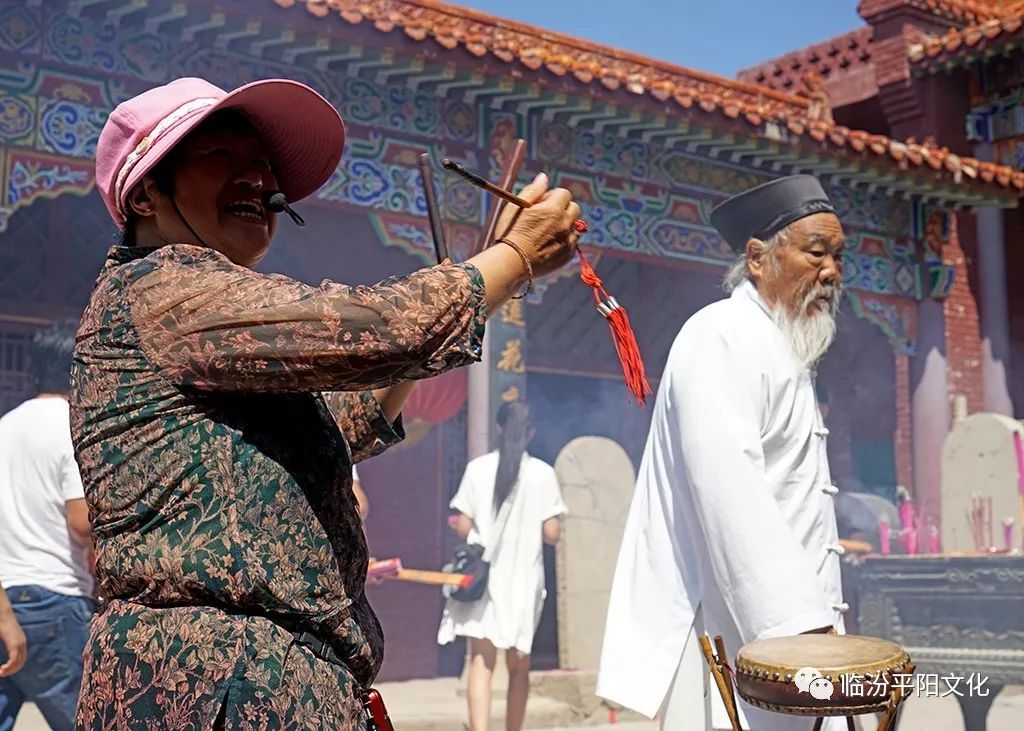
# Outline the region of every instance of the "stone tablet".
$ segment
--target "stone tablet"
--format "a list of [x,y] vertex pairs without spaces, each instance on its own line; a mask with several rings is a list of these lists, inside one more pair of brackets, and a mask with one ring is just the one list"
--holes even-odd
[[1020,548],[1021,542],[1017,463],[1013,438],[1014,432],[1022,432],[1021,423],[1003,415],[988,413],[976,413],[956,421],[943,446],[941,494],[941,534],[943,553],[974,551],[974,545],[967,513],[971,507],[972,495],[992,499],[992,544],[999,549],[1004,548],[1002,522],[1007,518],[1014,518],[1011,547]]
[[555,468],[563,496],[569,511],[562,524],[563,533],[557,548],[558,624],[560,667],[564,669],[596,670],[599,661],[610,591],[621,541],[635,484],[635,472],[629,456],[615,441],[602,437],[581,437],[570,442],[557,457]]

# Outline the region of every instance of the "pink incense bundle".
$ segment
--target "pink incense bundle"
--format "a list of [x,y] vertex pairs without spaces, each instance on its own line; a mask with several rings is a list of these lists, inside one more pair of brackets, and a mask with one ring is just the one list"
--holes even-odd
[[993,530],[993,515],[992,496],[985,497],[985,519],[984,523],[985,533],[985,548],[989,549],[993,548],[995,544]]
[[402,564],[400,559],[396,558],[380,560],[369,564],[367,573],[368,579],[377,579],[395,576],[403,569]]
[[915,506],[908,490],[904,487],[900,486],[897,491],[898,498],[900,502],[898,509],[901,524],[901,528],[899,536],[905,555],[916,555],[918,544],[918,521]]
[[1020,520],[1020,525],[1022,541],[1022,549],[1024,549],[1024,445],[1022,445],[1022,439],[1020,431],[1015,431],[1013,435],[1017,465]]
[[1020,432],[1014,431],[1013,436],[1017,465],[1018,477],[1018,490],[1020,498],[1024,498],[1024,446]]

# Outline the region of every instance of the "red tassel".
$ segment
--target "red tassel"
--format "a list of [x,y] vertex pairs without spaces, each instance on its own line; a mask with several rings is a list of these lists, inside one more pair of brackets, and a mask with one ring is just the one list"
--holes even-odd
[[622,367],[626,385],[640,406],[645,405],[647,396],[652,392],[646,377],[644,365],[637,342],[626,312],[604,289],[601,281],[580,248],[576,250],[580,260],[581,279],[584,283],[593,288],[596,307],[609,322],[615,348]]

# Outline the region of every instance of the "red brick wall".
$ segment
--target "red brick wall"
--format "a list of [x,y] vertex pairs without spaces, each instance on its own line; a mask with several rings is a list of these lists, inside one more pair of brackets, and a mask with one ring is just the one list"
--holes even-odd
[[955,280],[950,293],[944,304],[948,387],[950,402],[958,393],[967,396],[968,413],[982,410],[984,406],[981,335],[976,291],[975,256],[976,246],[973,217],[969,213],[950,216],[949,236],[942,249],[942,262],[955,266]]
[[896,353],[894,357],[895,369],[896,419],[896,429],[894,433],[894,449],[897,484],[910,488],[913,484],[913,460],[910,381],[909,372],[909,355]]
[[[901,121],[917,116],[925,110],[915,107],[918,88],[930,81],[918,79],[915,83],[906,83],[911,74],[907,48],[912,44],[920,42],[926,35],[940,35],[954,23],[923,10],[910,7],[901,0],[863,0],[858,9],[860,14],[873,29],[873,38],[870,51],[875,71],[875,78],[883,105],[887,108],[888,123],[894,127]],[[895,136],[904,138],[917,132],[911,131]]]

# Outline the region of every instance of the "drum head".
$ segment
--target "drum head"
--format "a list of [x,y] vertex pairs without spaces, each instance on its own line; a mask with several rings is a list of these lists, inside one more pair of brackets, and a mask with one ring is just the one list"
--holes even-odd
[[812,634],[758,641],[744,646],[737,655],[736,668],[737,687],[741,696],[753,705],[778,712],[802,715],[842,715],[881,711],[887,704],[894,688],[909,688],[909,677],[914,668],[903,648],[892,642],[869,636]]

